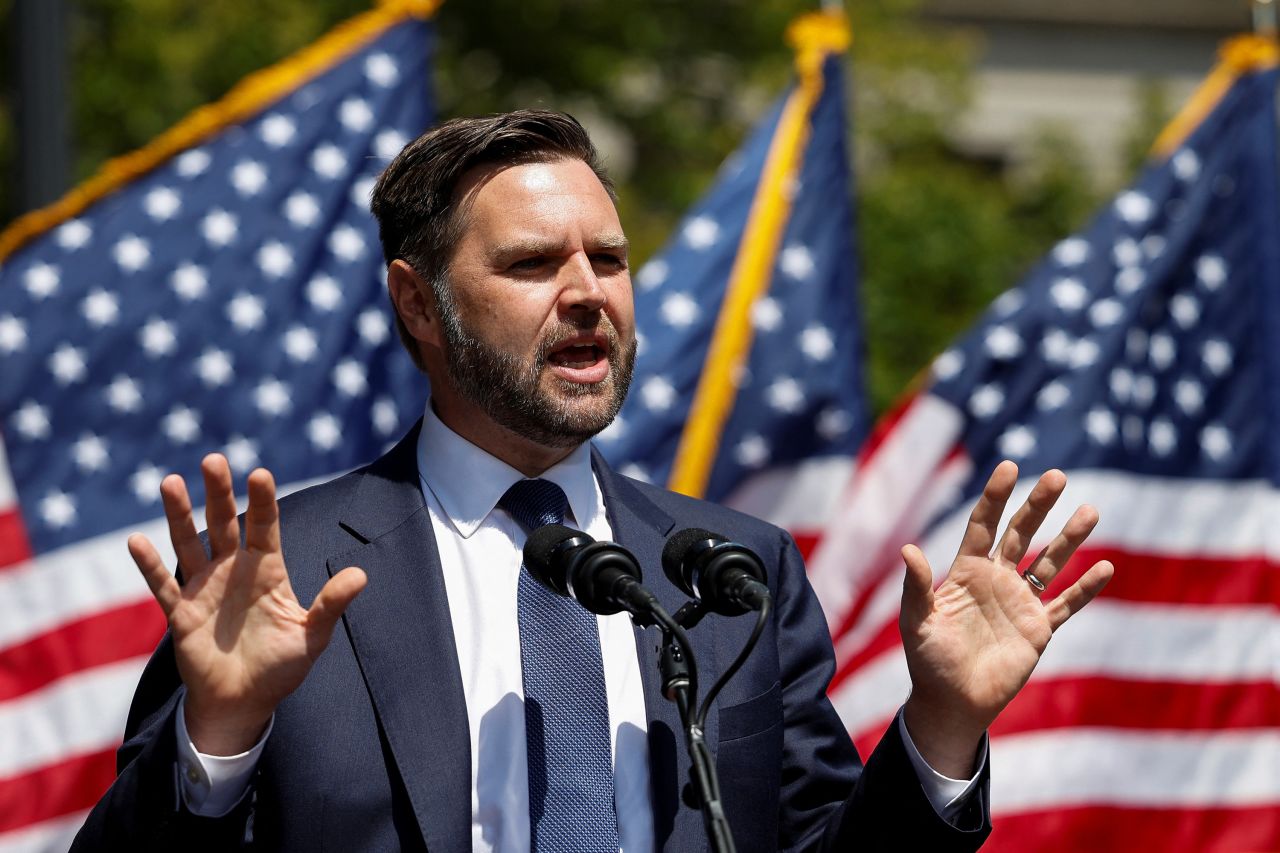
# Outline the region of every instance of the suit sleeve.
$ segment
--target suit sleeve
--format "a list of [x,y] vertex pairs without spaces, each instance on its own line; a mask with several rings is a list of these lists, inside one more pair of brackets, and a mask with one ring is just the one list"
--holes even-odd
[[782,534],[775,597],[775,613],[784,722],[784,740],[781,772],[779,850],[868,851],[913,850],[976,851],[990,832],[988,770],[984,764],[980,786],[954,825],[939,815],[930,803],[910,761],[894,720],[864,766],[826,693],[835,669],[834,653],[826,621],[808,580],[797,548],[789,535]]

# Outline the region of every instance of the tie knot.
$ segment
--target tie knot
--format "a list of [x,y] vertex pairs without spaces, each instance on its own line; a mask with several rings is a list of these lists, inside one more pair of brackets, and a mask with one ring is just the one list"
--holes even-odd
[[563,490],[555,483],[542,479],[523,479],[512,485],[497,504],[509,513],[529,532],[546,525],[564,523],[568,502]]

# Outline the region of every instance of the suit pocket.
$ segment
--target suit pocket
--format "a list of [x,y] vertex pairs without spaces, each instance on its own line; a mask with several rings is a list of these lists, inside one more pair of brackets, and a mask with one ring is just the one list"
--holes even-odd
[[730,706],[722,706],[718,711],[719,727],[719,741],[722,743],[751,736],[765,731],[781,723],[782,711],[780,682],[775,682],[767,691],[744,701]]

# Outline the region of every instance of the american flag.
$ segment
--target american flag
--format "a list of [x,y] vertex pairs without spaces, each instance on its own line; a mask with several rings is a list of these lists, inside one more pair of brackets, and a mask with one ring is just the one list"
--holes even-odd
[[[845,19],[835,14],[811,14],[796,20],[788,34],[797,52],[798,83],[778,100],[740,150],[729,156],[712,188],[689,212],[666,247],[639,270],[634,279],[640,344],[633,389],[619,417],[597,440],[604,454],[624,473],[729,504],[784,525],[810,542],[849,476],[854,453],[866,435],[870,420],[862,382],[860,320],[842,52],[849,39]],[[681,444],[689,444],[685,463],[705,463],[703,479],[681,475]],[[719,392],[730,402],[719,424],[713,416]],[[712,438],[700,447],[691,439],[702,425]],[[737,356],[725,340],[743,337]]]
[[863,754],[867,754],[906,695],[909,683],[897,627],[903,573],[898,548],[917,541],[939,573],[949,566],[981,484],[1000,458],[1017,460],[1023,475],[1012,509],[1046,467],[1062,467],[1071,480],[1063,504],[1044,524],[1044,538],[1059,529],[1073,506],[1088,501],[1100,509],[1101,525],[1048,594],[1059,592],[1096,559],[1110,558],[1118,569],[1108,589],[1055,636],[1032,679],[992,728],[992,851],[1271,850],[1280,848],[1280,491],[1280,181],[1277,169],[1275,44],[1248,36],[1226,45],[1221,66],[1157,145],[1158,157],[1084,231],[1058,244],[1023,281],[997,299],[973,329],[935,360],[923,383],[875,429],[859,459],[858,472],[808,566],[835,638],[839,668],[829,692]]
[[207,451],[223,451],[238,477],[263,464],[292,487],[332,476],[372,459],[421,414],[427,387],[397,342],[385,293],[383,261],[368,204],[373,181],[387,162],[430,123],[428,2],[401,2],[355,17],[297,55],[248,79],[219,103],[199,111],[147,148],[106,167],[102,175],[49,210],[20,221],[0,240],[0,355],[0,764],[0,851],[64,850],[87,810],[111,781],[131,693],[165,622],[124,547],[125,534],[141,529],[155,542],[167,541],[157,489],[162,476],[176,470],[199,492],[198,462]]

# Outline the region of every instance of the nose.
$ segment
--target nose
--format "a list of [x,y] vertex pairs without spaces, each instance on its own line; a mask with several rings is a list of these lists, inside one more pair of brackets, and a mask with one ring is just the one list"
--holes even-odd
[[569,312],[578,311],[599,311],[607,304],[607,295],[588,256],[582,252],[576,252],[562,267],[560,273],[561,278],[560,303],[562,310]]

